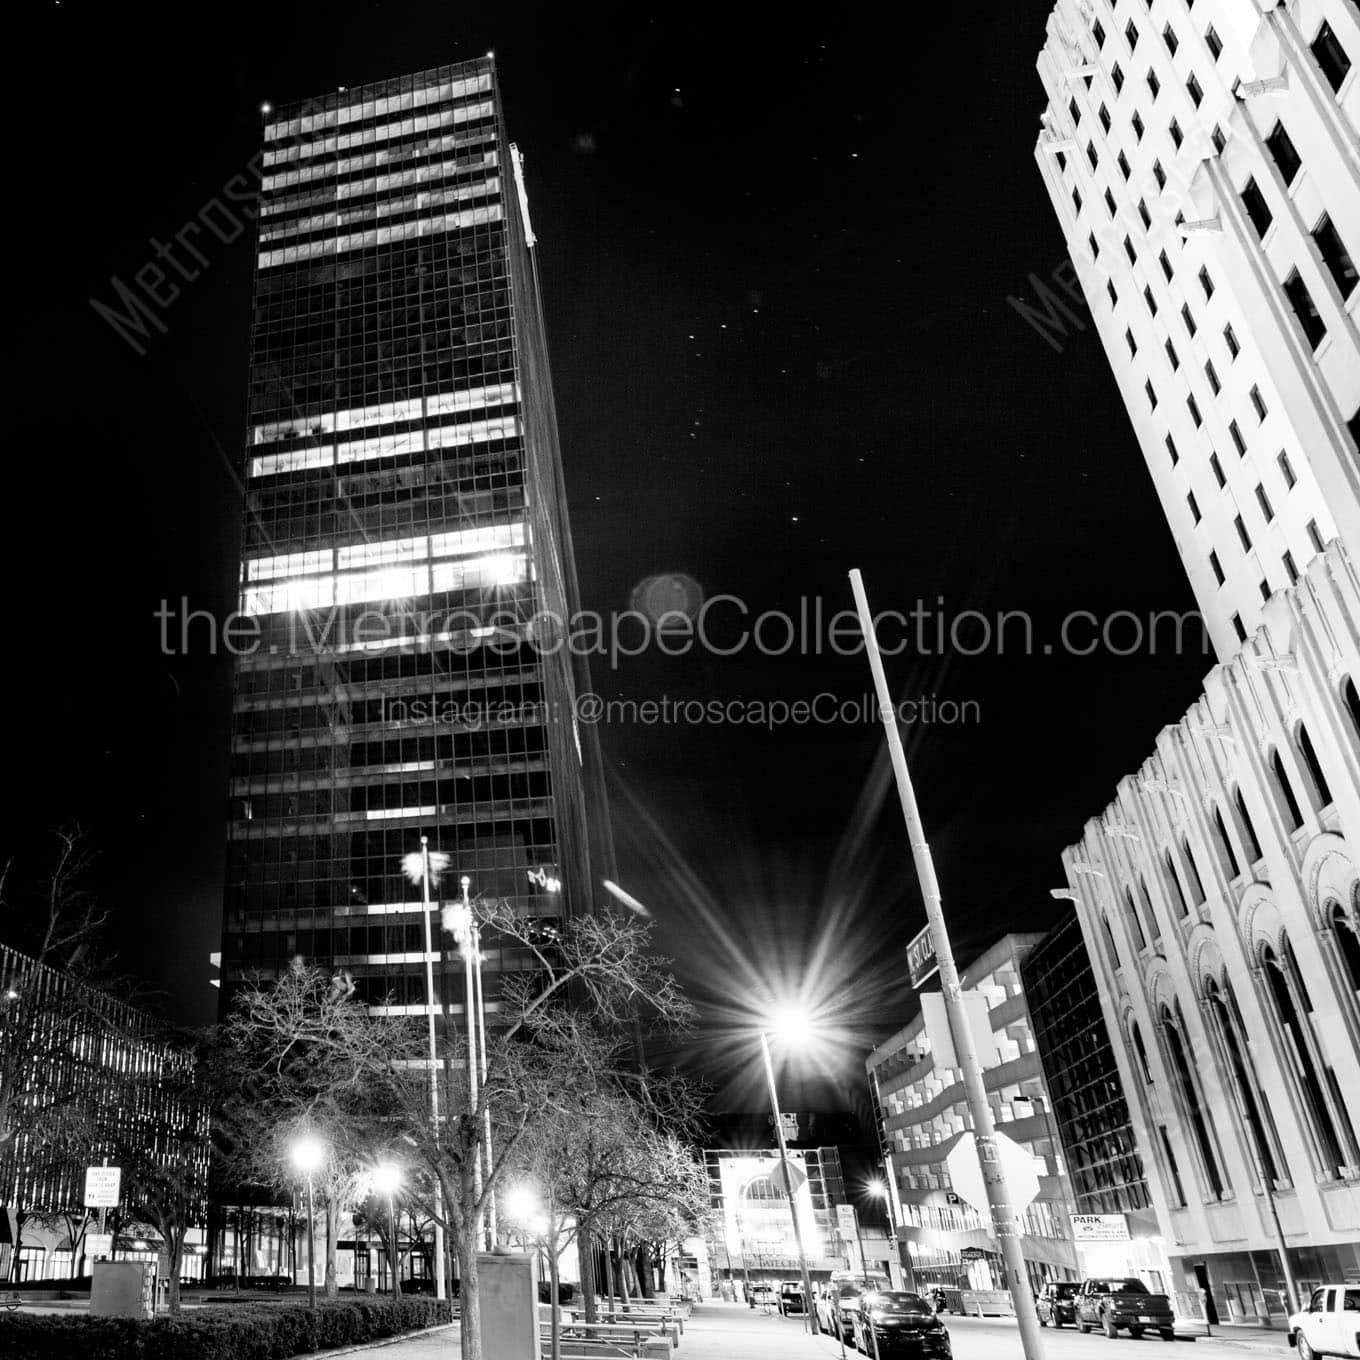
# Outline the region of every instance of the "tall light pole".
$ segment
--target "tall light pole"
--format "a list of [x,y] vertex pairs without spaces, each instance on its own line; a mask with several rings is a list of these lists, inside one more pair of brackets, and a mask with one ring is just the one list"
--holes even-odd
[[[454,935],[464,959],[465,985],[465,1014],[467,1034],[467,1068],[470,1117],[478,1118],[480,1078],[485,1074],[485,1040],[479,1035],[482,1028],[480,1012],[481,1000],[479,931],[474,920],[470,898],[471,879],[465,875],[460,880],[462,894],[460,903],[444,912],[444,924]],[[474,1192],[480,1199],[483,1183],[483,1151],[478,1147],[473,1166]],[[483,1110],[480,1116],[484,1123],[484,1140],[488,1157],[490,1152],[489,1111]],[[480,1232],[480,1222],[473,1231]]]
[[996,1141],[995,1128],[942,908],[942,898],[902,745],[896,715],[878,647],[874,622],[860,572],[852,569],[850,579],[874,683],[902,811],[928,921],[951,1034],[959,1062],[993,1226],[1001,1253],[1026,1360],[1041,1360],[1043,1352],[1033,1294],[1030,1290],[1016,1226],[1017,1216],[1008,1191]]
[[399,1267],[399,1244],[397,1218],[395,1212],[395,1195],[402,1182],[402,1174],[400,1168],[391,1163],[383,1162],[375,1168],[373,1179],[375,1188],[386,1197],[391,1231],[389,1261],[392,1276],[391,1291],[394,1298],[400,1298]]
[[[428,1055],[430,1074],[430,1102],[434,1141],[437,1147],[440,1141],[439,1086],[435,1017],[435,1001],[433,967],[434,950],[431,926],[431,879],[446,870],[450,859],[444,852],[430,852],[427,835],[420,838],[421,852],[404,857],[403,868],[408,878],[421,883],[422,895],[427,993]],[[446,1298],[442,1190],[437,1176],[435,1182],[434,1245],[434,1268],[436,1299]]]
[[309,1308],[315,1311],[316,1305],[314,1198],[313,1176],[324,1162],[326,1154],[325,1146],[314,1136],[306,1135],[296,1141],[291,1147],[291,1158],[295,1168],[305,1175],[307,1194],[307,1255]]
[[[896,1264],[899,1276],[903,1273],[900,1256],[900,1240],[898,1236],[896,1218],[893,1206],[892,1190],[887,1180],[876,1178],[868,1183],[867,1188],[870,1194],[884,1200],[890,1231],[890,1267]],[[885,1176],[891,1176],[890,1164],[884,1163]]]
[[[486,1181],[491,1181],[494,1171],[491,1110],[485,1099],[488,1071],[485,1008],[483,990],[483,958],[480,942],[480,929],[477,923],[472,921],[472,947],[475,966],[475,1005],[477,1015],[481,1088],[483,1093],[484,1150]],[[494,1250],[498,1237],[496,1203],[494,1192],[487,1202],[487,1226],[488,1248]]]
[[772,1114],[777,1134],[782,1174],[787,1194],[798,1255],[804,1295],[804,1320],[808,1331],[814,1331],[812,1308],[812,1294],[810,1276],[797,1211],[795,1191],[789,1171],[787,1148],[780,1111],[775,1076],[767,1031],[761,1029],[760,1041],[770,1095]]

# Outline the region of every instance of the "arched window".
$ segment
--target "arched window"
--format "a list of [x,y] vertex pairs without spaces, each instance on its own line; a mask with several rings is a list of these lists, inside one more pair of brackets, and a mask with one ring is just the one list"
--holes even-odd
[[1263,853],[1239,786],[1234,792],[1234,801],[1244,836],[1250,860],[1254,863],[1262,858]]
[[1201,877],[1191,848],[1188,839],[1183,837],[1181,845],[1188,871],[1188,881],[1194,895],[1195,905],[1203,905],[1206,900],[1206,895]]
[[1360,1006],[1360,936],[1355,921],[1348,916],[1342,904],[1336,902],[1331,904],[1329,923],[1343,971],[1343,980],[1355,1002]]
[[1316,1153],[1323,1169],[1335,1175],[1342,1166],[1355,1165],[1360,1156],[1344,1105],[1340,1103],[1335,1076],[1325,1062],[1312,1025],[1312,1007],[1290,943],[1284,939],[1277,950],[1267,944],[1260,952],[1264,978],[1274,1017],[1286,1044],[1286,1069],[1292,1074]]
[[1176,870],[1172,854],[1169,850],[1164,853],[1164,866],[1168,883],[1168,890],[1182,917],[1188,915],[1189,905]]
[[1126,887],[1126,901],[1128,922],[1131,935],[1137,943],[1137,948],[1140,950],[1146,947],[1147,941],[1135,904],[1132,889]]
[[1267,1187],[1282,1176],[1277,1155],[1278,1138],[1252,1062],[1244,1025],[1229,983],[1206,978],[1204,987],[1209,1013],[1222,1046],[1238,1109],[1255,1153],[1257,1168]]
[[1360,694],[1351,678],[1347,676],[1344,681],[1342,688],[1342,697],[1348,711],[1352,724],[1354,735],[1360,741]]
[[1131,1026],[1131,1034],[1145,1084],[1151,1084],[1153,1080],[1146,1048],[1138,1025],[1135,1020]]
[[1171,1067],[1200,1157],[1207,1183],[1214,1196],[1221,1198],[1225,1189],[1225,1184],[1219,1165],[1217,1152],[1205,1114],[1183,1033],[1181,1017],[1164,1006],[1161,1013],[1161,1020]]
[[1303,826],[1303,816],[1289,780],[1281,757],[1278,750],[1272,750],[1270,756],[1270,765],[1280,796],[1280,806],[1289,830],[1297,830]]
[[1223,865],[1226,875],[1230,878],[1236,878],[1240,872],[1239,866],[1221,809],[1217,806],[1213,807],[1213,821],[1217,836]]
[[1120,966],[1120,962],[1115,939],[1108,915],[1102,910],[1100,914],[1104,928],[1109,959],[1112,970],[1117,970]]
[[1296,741],[1306,769],[1312,792],[1316,800],[1316,806],[1320,809],[1332,803],[1332,797],[1318,757],[1305,725],[1301,721],[1296,727]]
[[1145,876],[1140,874],[1139,879],[1140,893],[1142,900],[1149,937],[1154,941],[1160,939],[1161,932],[1158,918],[1155,911]]

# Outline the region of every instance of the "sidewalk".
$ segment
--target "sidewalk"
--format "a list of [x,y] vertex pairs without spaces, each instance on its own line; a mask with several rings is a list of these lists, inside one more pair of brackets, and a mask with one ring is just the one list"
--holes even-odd
[[[837,1360],[841,1353],[840,1345],[828,1335],[808,1335],[805,1319],[801,1316],[782,1317],[772,1310],[768,1315],[761,1308],[753,1309],[744,1304],[707,1301],[695,1305],[678,1350],[674,1352],[675,1360]],[[858,1354],[847,1349],[846,1354]]]
[[[742,1304],[708,1301],[694,1305],[678,1350],[671,1352],[675,1360],[840,1360],[841,1346],[828,1335],[809,1336],[803,1318],[796,1316],[787,1318]],[[455,1360],[461,1355],[457,1325],[405,1338],[376,1343],[345,1352],[331,1352],[326,1355],[372,1355],[375,1360]],[[859,1354],[847,1348],[846,1356]]]

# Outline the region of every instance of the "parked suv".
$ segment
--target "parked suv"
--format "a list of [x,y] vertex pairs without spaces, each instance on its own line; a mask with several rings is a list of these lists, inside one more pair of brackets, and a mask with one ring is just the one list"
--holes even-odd
[[1048,1281],[1036,1298],[1036,1310],[1040,1325],[1060,1327],[1066,1323],[1076,1323],[1076,1301],[1079,1285],[1076,1281]]
[[780,1284],[778,1294],[778,1307],[780,1314],[786,1316],[792,1313],[805,1313],[807,1308],[801,1281],[785,1281]]
[[1085,1333],[1094,1328],[1101,1328],[1107,1337],[1114,1338],[1120,1329],[1127,1329],[1135,1340],[1146,1330],[1157,1330],[1164,1340],[1174,1340],[1174,1317],[1167,1295],[1151,1293],[1139,1278],[1123,1278],[1096,1278],[1083,1281],[1076,1300],[1077,1309],[1076,1324],[1078,1331]]

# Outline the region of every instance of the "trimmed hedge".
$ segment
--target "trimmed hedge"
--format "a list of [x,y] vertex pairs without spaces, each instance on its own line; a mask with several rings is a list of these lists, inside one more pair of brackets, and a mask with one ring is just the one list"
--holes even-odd
[[450,1303],[421,1297],[320,1301],[314,1314],[306,1305],[244,1303],[143,1320],[72,1315],[0,1314],[0,1355],[40,1360],[285,1360],[319,1350],[363,1343],[451,1321]]

